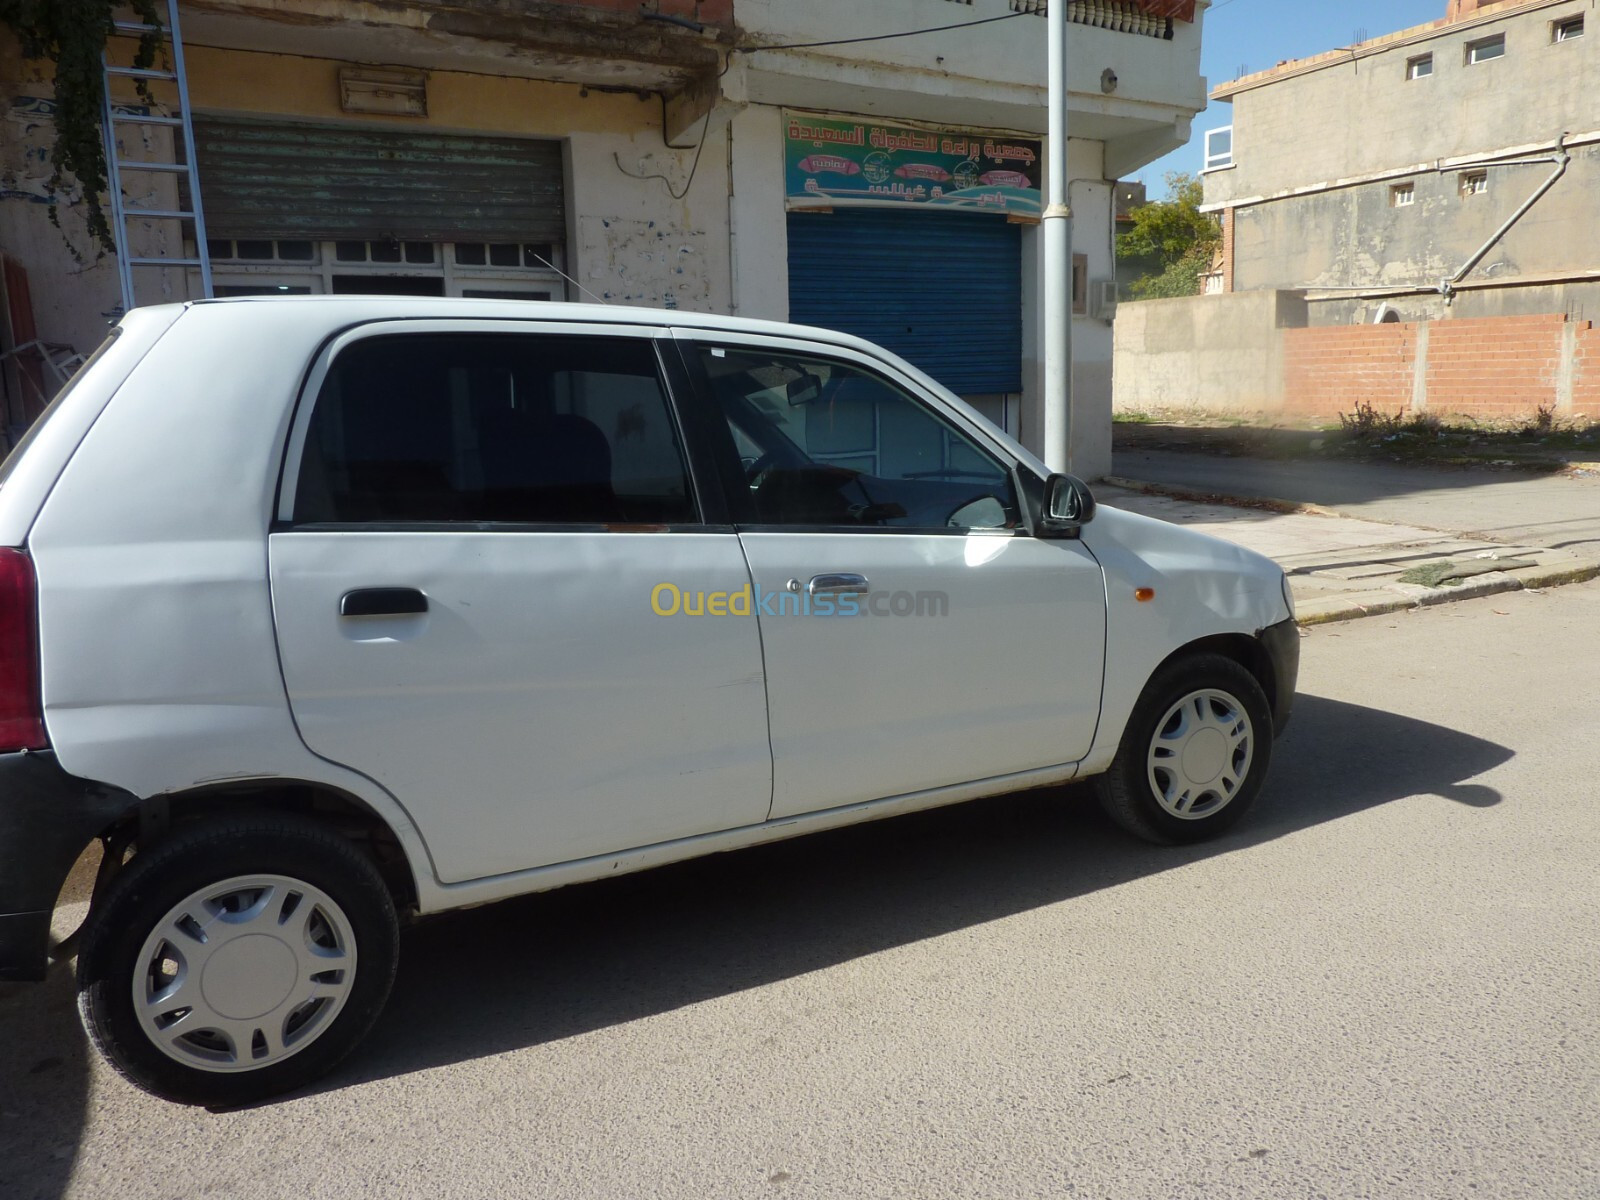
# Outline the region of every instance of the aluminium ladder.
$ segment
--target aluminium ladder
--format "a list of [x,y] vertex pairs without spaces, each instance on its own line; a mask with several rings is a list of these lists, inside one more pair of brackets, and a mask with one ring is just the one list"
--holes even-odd
[[[178,0],[167,0],[167,23],[165,29],[135,21],[114,21],[116,32],[135,37],[164,31],[171,58],[166,68],[142,68],[114,65],[107,56],[103,60],[103,125],[110,201],[124,312],[136,307],[134,276],[135,268],[174,267],[199,269],[200,297],[211,298],[213,290],[178,14]],[[135,255],[130,244],[128,220],[175,221],[193,237],[194,255],[184,255],[180,236],[178,255]],[[123,175],[144,173],[172,176],[187,183],[187,208],[180,188],[172,208],[131,206],[124,195]],[[131,106],[119,106],[111,94],[114,79],[163,81],[176,86],[176,104],[166,104],[167,114],[131,111]],[[172,129],[173,161],[123,159],[117,133],[118,126],[154,126]],[[183,159],[176,162],[176,151],[181,140]]]

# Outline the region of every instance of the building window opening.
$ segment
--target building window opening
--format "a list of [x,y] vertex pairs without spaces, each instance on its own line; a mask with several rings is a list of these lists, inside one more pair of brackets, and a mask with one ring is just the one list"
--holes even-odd
[[565,298],[561,247],[550,243],[509,243],[404,241],[223,239],[207,239],[218,296],[274,294],[388,294],[558,301]]
[[1392,186],[1390,190],[1390,201],[1391,207],[1407,207],[1415,204],[1415,184],[1409,182]]
[[311,262],[316,260],[315,244],[310,241],[290,240],[207,239],[208,255],[212,260],[270,262]]
[[1506,53],[1505,34],[1498,34],[1493,36],[1470,42],[1466,45],[1466,61],[1468,65],[1475,65],[1503,57]]
[[1233,127],[1229,126],[1208,131],[1205,136],[1205,170],[1219,169],[1234,165],[1233,150]]
[[1562,42],[1576,39],[1583,36],[1585,28],[1585,19],[1583,15],[1556,20],[1553,24],[1553,41]]
[[1432,53],[1408,59],[1406,69],[1406,79],[1411,80],[1416,80],[1432,76],[1434,67]]
[[1460,178],[1460,193],[1463,198],[1469,198],[1487,193],[1488,189],[1488,176],[1486,171],[1473,171],[1463,173]]

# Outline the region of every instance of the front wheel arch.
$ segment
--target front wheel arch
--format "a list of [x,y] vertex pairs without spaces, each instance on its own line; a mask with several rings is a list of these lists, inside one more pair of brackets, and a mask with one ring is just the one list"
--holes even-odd
[[[1096,794],[1108,817],[1139,838],[1161,844],[1193,843],[1218,835],[1232,827],[1250,808],[1262,786],[1272,757],[1273,719],[1266,692],[1253,672],[1237,659],[1212,650],[1170,656],[1152,676],[1130,714],[1109,768],[1095,779]],[[1209,723],[1217,731],[1200,735],[1217,742],[1213,750],[1194,744],[1199,754],[1189,759],[1189,733],[1177,719],[1180,703],[1198,694],[1218,696],[1219,721],[1209,713],[1189,727],[1197,731]],[[1197,793],[1224,797],[1201,815],[1169,807],[1170,785],[1183,776],[1192,781]],[[1155,760],[1157,755],[1174,749],[1180,753],[1170,764],[1185,764],[1180,777]],[[1228,770],[1228,758],[1242,746],[1248,748],[1239,756],[1244,765]],[[1234,725],[1243,731],[1243,739],[1229,740]],[[1197,763],[1210,763],[1195,771]]]
[[1151,675],[1152,680],[1177,660],[1213,653],[1236,662],[1253,676],[1265,695],[1271,713],[1279,710],[1278,684],[1270,657],[1259,639],[1240,633],[1214,635],[1195,640],[1175,650],[1159,663]]

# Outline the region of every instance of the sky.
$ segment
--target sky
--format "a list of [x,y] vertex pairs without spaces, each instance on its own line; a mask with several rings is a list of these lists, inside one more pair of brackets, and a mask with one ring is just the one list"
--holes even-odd
[[[1302,58],[1444,17],[1447,0],[1216,0],[1205,19],[1202,47],[1202,71],[1209,89],[1246,73],[1272,68],[1281,60]],[[1231,124],[1232,105],[1214,102],[1194,120],[1193,135],[1189,144],[1131,176],[1147,184],[1152,200],[1167,194],[1163,176],[1173,170],[1197,175],[1203,163],[1204,131]]]

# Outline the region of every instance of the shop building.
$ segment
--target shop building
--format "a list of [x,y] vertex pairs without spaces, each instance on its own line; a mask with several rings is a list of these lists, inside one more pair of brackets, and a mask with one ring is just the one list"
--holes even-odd
[[[649,0],[460,0],[392,7],[328,0],[182,0],[179,11],[208,270],[214,295],[376,292],[598,301],[801,321],[859,332],[907,356],[1035,446],[1041,426],[1039,181],[1047,152],[1044,26],[1031,0]],[[1074,238],[1075,468],[1090,476],[1109,470],[1114,181],[1182,144],[1205,95],[1198,62],[1204,0],[1076,0],[1070,5]],[[51,64],[22,61],[17,43],[1,36],[0,250],[6,257],[7,347],[38,340],[63,358],[92,350],[123,303],[116,260],[94,257],[76,196],[57,197],[61,230],[50,224]],[[202,296],[201,268],[162,260],[199,258],[192,221],[134,216],[123,225],[134,257],[135,304]],[[150,97],[115,88],[119,157],[131,163],[182,161],[180,129],[134,118],[168,116],[181,107],[173,84],[153,80]],[[183,173],[133,170],[124,174],[122,194],[133,208],[190,212]],[[7,374],[10,425],[24,424],[40,399],[15,357]],[[112,59],[130,62],[132,41],[120,41]]]

